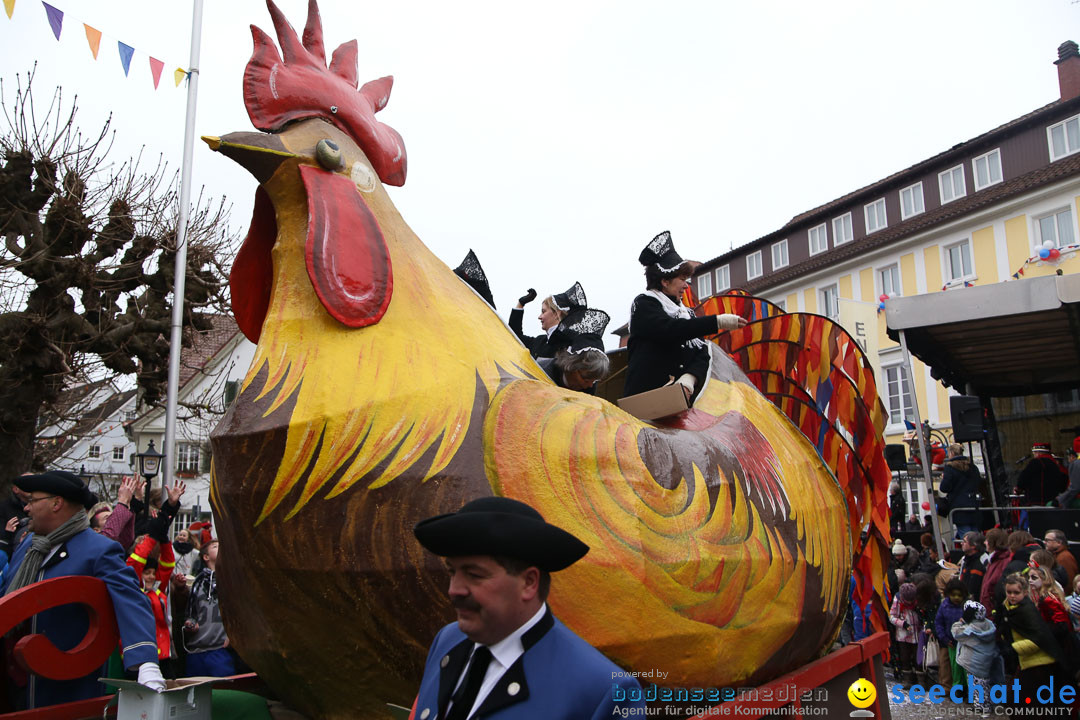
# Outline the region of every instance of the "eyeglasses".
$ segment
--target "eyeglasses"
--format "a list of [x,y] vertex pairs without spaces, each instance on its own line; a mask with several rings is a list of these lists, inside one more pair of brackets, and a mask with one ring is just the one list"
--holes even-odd
[[58,497],[57,495],[50,495],[48,496],[30,497],[26,503],[26,505],[31,505],[36,502],[40,500],[50,499]]

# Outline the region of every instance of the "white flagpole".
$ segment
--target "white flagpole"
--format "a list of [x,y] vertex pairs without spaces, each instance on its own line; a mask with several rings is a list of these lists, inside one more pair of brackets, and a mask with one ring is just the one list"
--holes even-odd
[[182,346],[182,327],[186,272],[187,242],[187,227],[189,212],[190,192],[199,71],[203,0],[194,0],[184,145],[175,266],[167,393],[166,421],[161,474],[163,489],[172,485],[176,460],[175,447],[180,357]]

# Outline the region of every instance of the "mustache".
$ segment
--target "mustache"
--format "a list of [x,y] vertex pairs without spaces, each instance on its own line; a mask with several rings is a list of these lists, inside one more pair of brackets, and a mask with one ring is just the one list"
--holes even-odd
[[475,612],[479,612],[481,609],[481,605],[471,598],[463,597],[455,597],[450,599],[452,606],[456,609],[461,609]]

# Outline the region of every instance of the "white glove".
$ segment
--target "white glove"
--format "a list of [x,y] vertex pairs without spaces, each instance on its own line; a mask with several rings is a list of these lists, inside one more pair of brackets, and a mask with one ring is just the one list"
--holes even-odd
[[148,662],[140,665],[138,669],[138,683],[159,693],[164,691],[167,687],[165,680],[162,675],[158,664],[153,662]]
[[718,330],[731,330],[740,328],[746,324],[745,320],[739,315],[728,313],[716,315]]

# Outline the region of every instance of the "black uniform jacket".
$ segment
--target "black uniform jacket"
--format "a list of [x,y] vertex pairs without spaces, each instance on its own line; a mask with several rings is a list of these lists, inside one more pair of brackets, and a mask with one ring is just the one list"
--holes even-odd
[[513,308],[511,312],[508,325],[530,352],[533,358],[548,357],[554,357],[558,350],[568,347],[569,343],[560,330],[556,329],[549,338],[546,333],[538,336],[528,336],[523,333],[523,309]]
[[627,396],[658,388],[688,372],[697,378],[695,392],[700,392],[709,371],[710,355],[707,347],[690,348],[683,346],[686,341],[717,333],[717,321],[714,315],[684,319],[670,317],[664,310],[659,300],[650,295],[643,294],[636,297],[632,305],[628,346],[628,366],[623,395]]

